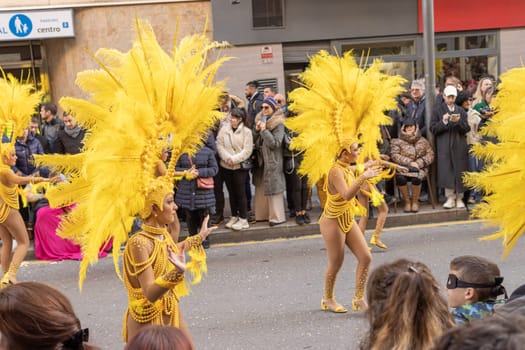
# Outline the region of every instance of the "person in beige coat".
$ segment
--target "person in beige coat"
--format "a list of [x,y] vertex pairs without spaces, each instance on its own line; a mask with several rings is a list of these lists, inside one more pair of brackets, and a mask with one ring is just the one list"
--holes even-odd
[[245,189],[245,182],[248,175],[249,167],[246,162],[251,156],[253,148],[253,135],[251,129],[245,125],[246,119],[246,113],[244,109],[233,108],[230,113],[229,123],[225,123],[219,131],[217,138],[217,150],[220,160],[219,165],[225,181],[229,194],[230,205],[232,214],[230,220],[226,223],[225,227],[235,230],[241,230],[249,228],[247,217],[247,203]]

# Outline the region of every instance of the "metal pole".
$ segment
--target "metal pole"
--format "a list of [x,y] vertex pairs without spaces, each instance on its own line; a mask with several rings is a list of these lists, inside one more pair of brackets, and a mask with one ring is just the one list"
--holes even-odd
[[[436,79],[435,64],[435,48],[434,25],[434,0],[422,0],[423,32],[424,66],[426,98],[425,99],[425,123],[427,132],[426,137],[435,151],[434,137],[430,131],[430,123],[432,111],[435,103],[435,83]],[[436,180],[436,162],[433,162],[431,169],[431,184],[428,184],[429,190],[435,195],[428,198],[437,198],[436,193]]]
[[427,127],[427,133],[429,141],[433,146],[433,135],[429,132],[430,120],[432,111],[435,101],[435,82],[436,78],[435,65],[435,57],[434,18],[434,4],[433,0],[422,0],[423,8],[423,37],[424,59],[424,68],[426,97],[425,110],[425,124]]

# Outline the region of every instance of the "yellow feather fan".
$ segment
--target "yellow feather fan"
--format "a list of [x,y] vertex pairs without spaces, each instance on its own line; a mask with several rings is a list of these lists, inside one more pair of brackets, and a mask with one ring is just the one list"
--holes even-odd
[[479,218],[487,219],[489,224],[499,227],[499,231],[482,239],[502,239],[504,258],[509,254],[525,230],[525,218],[523,214],[523,201],[525,197],[525,189],[522,185],[525,179],[525,135],[522,128],[525,123],[525,68],[516,68],[501,75],[501,82],[498,86],[499,91],[497,96],[493,101],[493,105],[497,111],[486,127],[480,132],[485,135],[495,137],[500,142],[496,143],[477,144],[473,150],[475,155],[486,160],[487,168],[480,173],[468,173],[464,178],[467,185],[483,191],[485,194],[484,201],[474,208],[472,215]]
[[291,148],[305,150],[299,173],[308,175],[309,183],[312,187],[320,179],[327,175],[336,157],[343,147],[349,147],[351,141],[359,141],[363,146],[362,156],[371,159],[379,159],[377,142],[381,140],[380,125],[392,124],[391,118],[385,115],[383,111],[396,108],[395,97],[403,91],[402,83],[406,82],[401,76],[391,76],[381,72],[382,62],[376,59],[368,69],[361,69],[350,51],[341,57],[331,55],[324,50],[311,58],[309,69],[300,75],[303,86],[291,92],[290,98],[293,102],[289,108],[299,116],[286,120],[286,126],[298,134],[292,141]]
[[[124,53],[110,49],[101,49],[93,56],[102,69],[80,72],[75,83],[91,96],[88,101],[71,97],[61,98],[60,103],[63,108],[72,112],[79,124],[89,129],[82,153],[74,156],[41,156],[38,161],[61,170],[70,175],[70,181],[50,189],[48,195],[52,206],[63,206],[77,203],[76,208],[66,216],[59,229],[59,234],[80,244],[83,254],[79,275],[80,288],[86,275],[88,264],[97,262],[100,246],[112,240],[115,267],[119,275],[118,262],[121,245],[127,240],[135,215],[145,212],[147,196],[154,196],[160,180],[173,188],[175,173],[175,163],[182,153],[196,151],[212,125],[223,116],[218,111],[219,98],[224,90],[224,83],[214,83],[215,72],[228,57],[223,57],[212,60],[209,56],[213,50],[225,47],[226,43],[211,42],[203,33],[183,38],[170,55],[161,48],[150,25],[145,22],[136,20],[137,37],[130,51]],[[172,155],[167,175],[157,179],[155,173],[163,147],[171,147]]]
[[17,137],[22,136],[24,131],[28,126],[32,116],[35,112],[35,109],[40,102],[41,94],[34,91],[34,87],[29,84],[20,82],[11,74],[6,75],[4,71],[0,69],[3,79],[0,79],[0,94],[1,98],[0,109],[0,129],[3,133],[7,125],[10,128],[8,137],[12,146],[15,142]]

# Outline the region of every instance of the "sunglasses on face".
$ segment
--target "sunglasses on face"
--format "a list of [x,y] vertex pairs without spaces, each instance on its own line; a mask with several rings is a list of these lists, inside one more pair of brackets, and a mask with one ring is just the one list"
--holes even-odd
[[503,281],[503,277],[496,277],[494,281],[494,283],[484,284],[477,283],[473,283],[462,281],[455,275],[453,274],[449,274],[447,282],[447,289],[466,288],[490,288],[501,285]]

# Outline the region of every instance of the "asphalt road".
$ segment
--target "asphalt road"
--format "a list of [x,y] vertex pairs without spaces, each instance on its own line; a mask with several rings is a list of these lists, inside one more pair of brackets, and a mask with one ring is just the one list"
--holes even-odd
[[[181,309],[198,349],[355,349],[367,325],[363,312],[350,312],[346,314],[332,314],[320,310],[323,274],[326,264],[325,252],[320,235],[296,239],[213,247],[208,250],[208,274],[201,284],[193,287],[193,293],[181,301]],[[374,250],[372,267],[402,257],[426,263],[445,287],[449,261],[455,256],[467,254],[481,255],[497,262],[505,278],[504,284],[509,292],[524,283],[523,250],[525,242],[520,240],[507,260],[501,261],[501,241],[480,241],[476,239],[495,230],[486,228],[478,221],[437,225],[398,228],[386,230],[382,240],[390,246],[387,251]],[[91,341],[104,349],[119,350],[124,347],[121,337],[122,317],[127,303],[125,289],[115,273],[113,261],[109,256],[90,269],[82,292],[78,291],[77,280],[79,262],[69,261],[57,263],[33,262],[19,270],[19,281],[35,280],[52,285],[69,296],[84,327],[90,327]],[[335,294],[339,302],[349,307],[353,295],[355,258],[348,252],[339,276]]]

